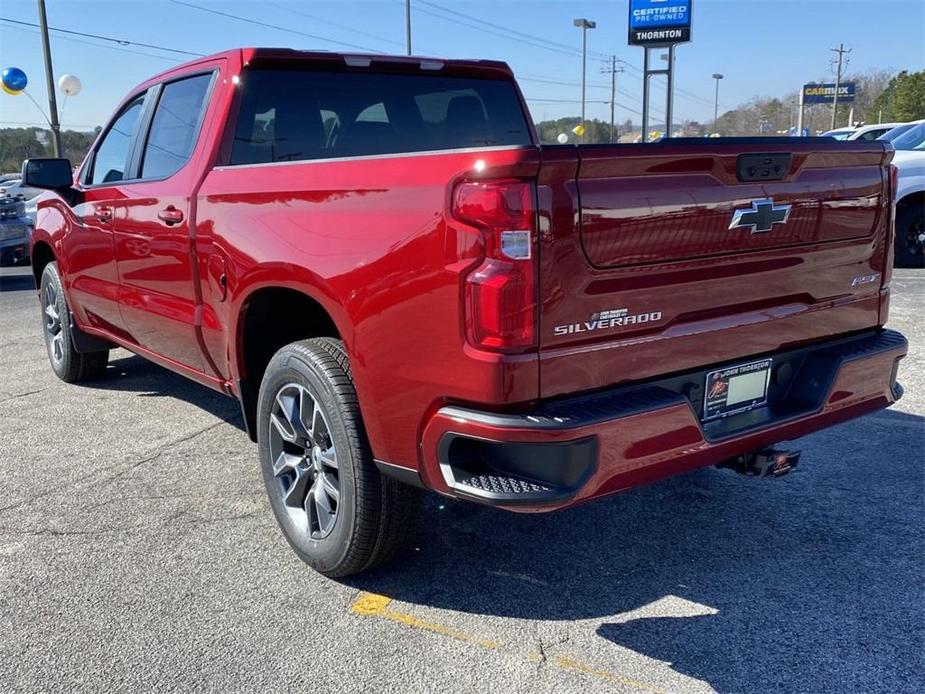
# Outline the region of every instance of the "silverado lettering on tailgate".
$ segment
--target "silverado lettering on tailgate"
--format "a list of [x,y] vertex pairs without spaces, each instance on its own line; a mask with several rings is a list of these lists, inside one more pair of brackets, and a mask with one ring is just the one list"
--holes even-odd
[[617,327],[623,327],[633,325],[658,322],[662,319],[662,312],[659,311],[630,315],[628,308],[619,308],[593,313],[586,322],[555,326],[554,334],[558,336],[611,329]]

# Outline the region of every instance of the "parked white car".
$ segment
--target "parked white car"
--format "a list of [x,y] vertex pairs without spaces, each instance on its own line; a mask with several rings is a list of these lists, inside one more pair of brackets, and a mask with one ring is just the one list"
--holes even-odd
[[855,131],[855,127],[844,127],[827,131],[822,133],[821,136],[826,137],[831,137],[837,140],[847,140],[850,135]]
[[925,268],[925,120],[919,122],[892,140],[895,151],[893,161],[898,170],[897,206],[896,210],[895,265],[903,267]]
[[904,125],[903,123],[881,123],[861,126],[855,129],[847,136],[846,140],[850,141],[859,140],[867,141],[877,139],[891,130],[899,126]]

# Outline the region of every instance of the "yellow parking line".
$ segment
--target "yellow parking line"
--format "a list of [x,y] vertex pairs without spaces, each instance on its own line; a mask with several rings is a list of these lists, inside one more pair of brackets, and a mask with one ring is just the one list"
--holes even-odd
[[664,691],[646,683],[630,678],[602,669],[595,668],[572,658],[567,656],[559,656],[550,661],[554,666],[558,668],[592,676],[624,685],[638,690],[652,692],[659,694],[664,694]]
[[[391,598],[383,595],[365,592],[361,592],[351,605],[350,611],[358,616],[377,617],[418,629],[445,636],[461,641],[475,644],[487,649],[496,650],[502,647],[502,643],[471,634],[436,623],[422,620],[412,615],[394,610],[389,607],[392,602]],[[591,676],[642,691],[664,694],[662,690],[646,683],[605,670],[593,667],[568,656],[557,656],[545,661],[550,665],[560,669]],[[529,662],[538,663],[546,659],[542,654],[530,653],[526,657]]]
[[377,594],[362,592],[351,606],[351,612],[363,616],[373,616],[399,623],[412,628],[423,630],[453,638],[457,640],[476,644],[487,649],[498,649],[501,645],[500,643],[439,624],[422,620],[412,615],[396,611],[389,608],[390,598]]

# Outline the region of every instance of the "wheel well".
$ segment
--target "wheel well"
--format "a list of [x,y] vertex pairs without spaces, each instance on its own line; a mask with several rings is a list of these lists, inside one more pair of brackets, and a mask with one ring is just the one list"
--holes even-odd
[[47,243],[41,241],[34,244],[31,253],[31,265],[36,287],[40,287],[42,275],[46,266],[55,259],[52,249]]
[[242,408],[248,432],[252,439],[256,440],[256,412],[259,389],[266,367],[273,355],[285,345],[300,340],[315,337],[341,338],[332,318],[317,301],[299,291],[283,288],[264,288],[254,293],[245,303],[239,331],[239,352],[238,363],[241,380],[239,384]]
[[925,205],[925,191],[917,191],[907,195],[897,202],[897,209],[904,208],[908,206],[921,206]]

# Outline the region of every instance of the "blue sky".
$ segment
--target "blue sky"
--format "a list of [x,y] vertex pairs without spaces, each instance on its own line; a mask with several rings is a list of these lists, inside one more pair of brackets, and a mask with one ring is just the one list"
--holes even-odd
[[[712,120],[714,72],[724,73],[720,96],[721,111],[757,95],[782,96],[807,81],[831,78],[829,49],[842,42],[852,49],[848,71],[925,69],[925,2],[921,0],[804,0],[797,2],[767,0],[693,0],[693,41],[677,48],[675,119]],[[642,48],[626,46],[628,1],[535,0],[412,0],[414,53],[424,55],[501,59],[513,66],[537,120],[577,114],[580,95],[580,31],[571,25],[573,18],[583,16],[597,21],[597,28],[589,32],[588,117],[609,118],[609,76],[600,73],[602,56],[615,54],[627,64],[618,78],[617,120],[640,119]],[[289,0],[250,2],[196,0],[142,0],[46,0],[50,26],[204,54],[235,46],[262,45],[358,51],[360,47],[382,52],[404,53],[404,0],[349,1]],[[63,105],[62,125],[82,129],[103,123],[127,90],[151,75],[184,60],[184,56],[135,45],[125,46],[52,32],[55,75],[71,72],[82,78],[83,92]],[[28,72],[31,95],[46,108],[47,100],[39,37],[34,29],[0,21],[0,66],[16,65]],[[26,98],[0,94],[0,126],[41,123],[43,117]],[[32,0],[2,0],[0,18],[36,23],[36,3]],[[202,11],[191,4],[284,28],[263,26]],[[652,105],[660,115],[664,98],[656,87]]]

